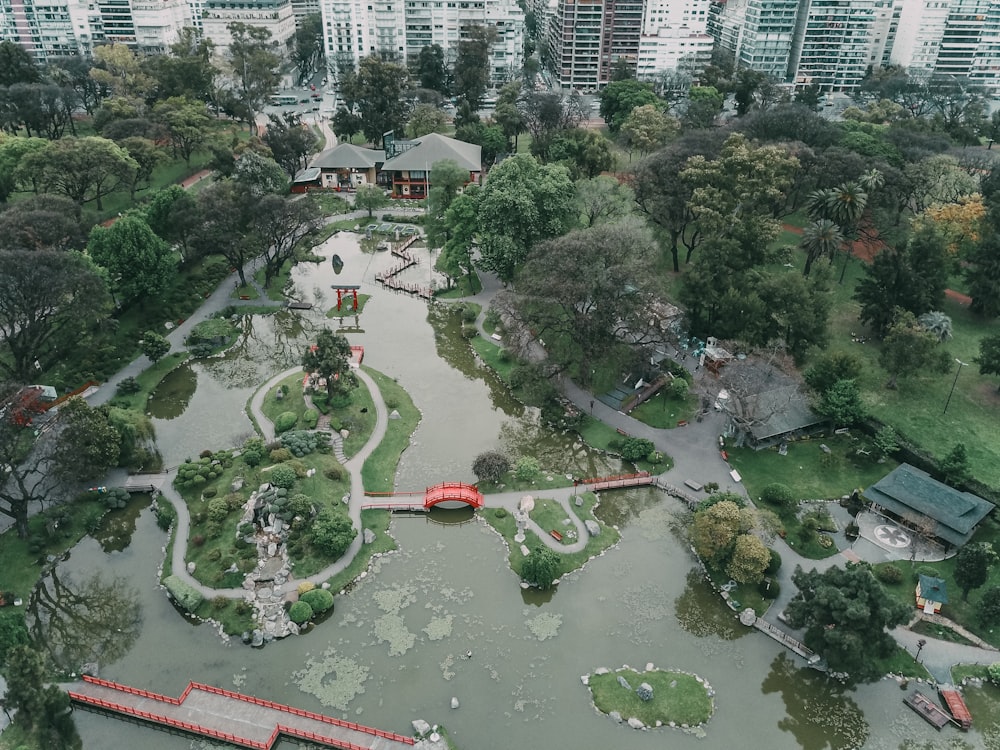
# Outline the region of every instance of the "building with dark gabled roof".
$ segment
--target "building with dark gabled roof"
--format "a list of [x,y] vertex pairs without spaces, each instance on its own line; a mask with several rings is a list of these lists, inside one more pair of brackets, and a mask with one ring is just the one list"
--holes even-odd
[[[336,146],[317,154],[310,164],[310,169],[319,169],[319,177],[313,177],[311,181],[318,181],[318,187],[339,190],[352,190],[363,184],[376,184],[378,180],[378,171],[386,160],[386,155],[382,150],[368,149],[348,143],[341,143]],[[300,173],[295,180],[304,176]]]
[[469,172],[469,182],[478,182],[482,169],[481,146],[433,133],[410,141],[394,141],[396,155],[389,158],[381,167],[381,172],[391,180],[392,197],[397,198],[425,198],[431,186],[429,180],[430,172],[435,164],[450,159]]
[[962,546],[970,539],[976,527],[994,508],[993,504],[984,499],[970,493],[958,490],[934,479],[926,472],[904,463],[864,491],[864,496],[873,504],[874,509],[894,518],[912,523],[916,521],[928,531],[928,535],[939,539],[949,548]]

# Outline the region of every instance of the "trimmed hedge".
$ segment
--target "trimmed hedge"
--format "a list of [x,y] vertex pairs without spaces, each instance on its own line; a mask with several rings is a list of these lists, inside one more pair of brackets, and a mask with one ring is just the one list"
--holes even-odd
[[175,575],[171,575],[163,580],[163,584],[176,602],[180,606],[188,612],[194,612],[201,604],[205,600],[199,591],[182,580]]
[[298,415],[293,412],[282,412],[277,418],[274,423],[275,432],[280,434],[289,430],[295,427],[298,421]]
[[297,624],[303,624],[312,618],[314,614],[312,607],[305,601],[300,600],[292,604],[289,610],[289,616],[291,620]]

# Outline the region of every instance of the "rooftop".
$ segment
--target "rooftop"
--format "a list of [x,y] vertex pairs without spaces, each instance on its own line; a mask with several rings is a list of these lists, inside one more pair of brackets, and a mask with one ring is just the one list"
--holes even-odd
[[310,166],[322,169],[367,169],[378,166],[386,160],[384,151],[359,147],[349,143],[342,143],[332,148],[319,153],[313,160]]
[[453,160],[461,167],[477,173],[482,169],[481,146],[468,143],[438,134],[429,134],[416,140],[417,145],[390,159],[383,164],[382,169],[388,171],[428,170],[438,161]]

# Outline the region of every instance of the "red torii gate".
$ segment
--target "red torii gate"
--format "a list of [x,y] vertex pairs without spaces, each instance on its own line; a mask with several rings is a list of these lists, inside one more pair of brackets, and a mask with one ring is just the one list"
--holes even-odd
[[358,285],[340,285],[331,287],[337,292],[337,311],[341,310],[343,296],[349,292],[353,297],[353,305],[352,309],[356,311],[358,308],[358,291],[361,287]]

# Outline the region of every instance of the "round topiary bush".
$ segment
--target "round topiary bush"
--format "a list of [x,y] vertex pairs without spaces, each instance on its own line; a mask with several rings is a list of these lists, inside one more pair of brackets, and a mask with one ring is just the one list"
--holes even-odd
[[759,593],[766,599],[773,600],[779,598],[781,589],[780,584],[777,580],[766,578],[758,584]]
[[304,424],[307,429],[314,429],[318,422],[318,411],[315,409],[307,409],[304,413],[302,418]]
[[505,508],[499,507],[494,510],[494,516],[499,519],[507,517],[508,513]]
[[900,583],[903,578],[903,572],[898,566],[891,564],[886,564],[875,569],[876,578],[881,582],[888,585],[895,585]]
[[216,487],[211,487],[205,489],[202,494],[205,499],[208,499],[216,497],[218,491]]
[[225,499],[216,497],[210,500],[207,507],[207,516],[210,521],[217,522],[223,521],[228,515],[230,511],[229,506]]
[[790,488],[781,483],[772,483],[765,486],[761,492],[761,500],[766,503],[777,507],[780,509],[785,509],[789,508],[795,504],[795,498]]
[[306,602],[313,610],[317,615],[325,612],[332,608],[334,603],[334,597],[329,591],[322,589],[314,589],[305,593],[300,596],[300,601]]
[[312,618],[314,614],[312,607],[305,601],[299,600],[291,605],[289,612],[289,616],[292,621],[297,624],[303,624]]
[[285,464],[279,464],[273,468],[269,474],[270,483],[274,486],[280,488],[289,489],[294,486],[296,479],[296,473],[294,468]]
[[280,434],[294,428],[298,421],[298,415],[293,412],[282,412],[277,418],[274,423],[275,432]]

